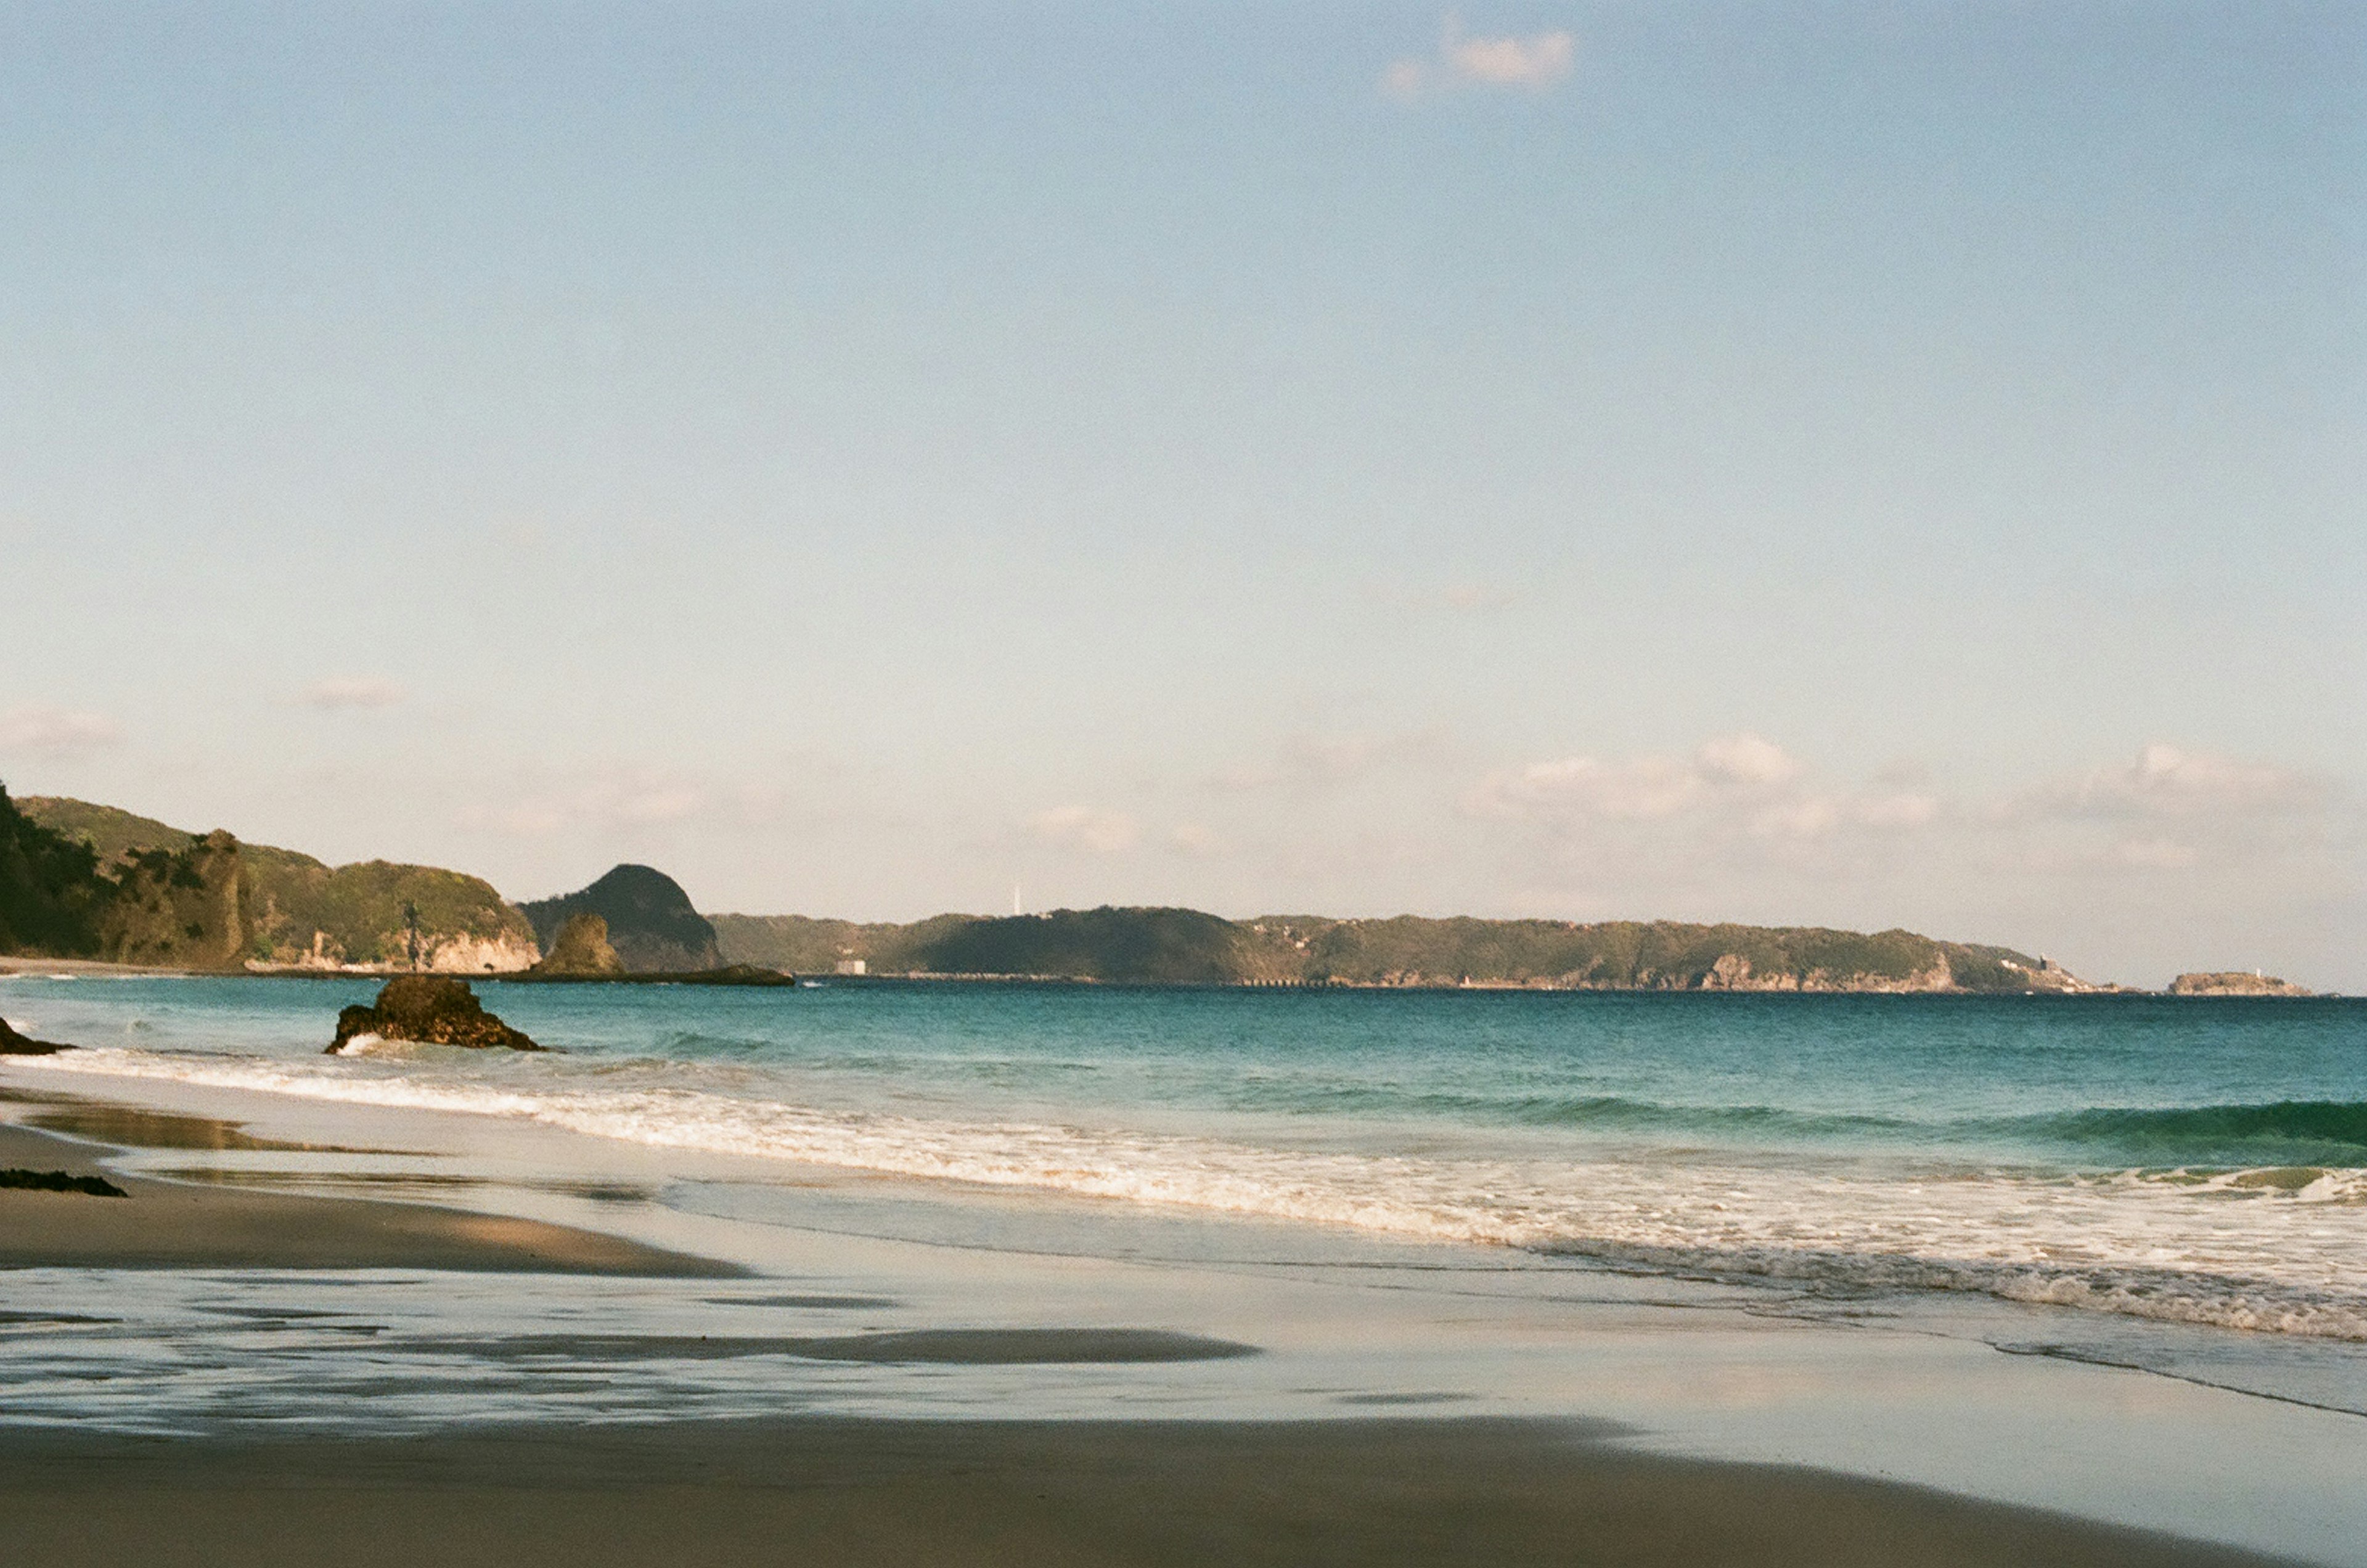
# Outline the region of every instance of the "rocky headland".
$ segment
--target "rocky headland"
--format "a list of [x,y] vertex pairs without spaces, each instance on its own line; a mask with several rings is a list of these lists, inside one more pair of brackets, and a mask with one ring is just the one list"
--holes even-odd
[[538,1051],[545,1048],[483,1009],[466,981],[447,976],[410,974],[386,983],[373,1005],[350,1005],[340,1011],[334,1039],[324,1054],[340,1054],[359,1036],[465,1047]]
[[16,947],[125,963],[202,969],[405,970],[477,974],[524,970],[540,956],[532,926],[483,879],[440,868],[375,861],[334,867],[299,852],[242,842],[224,831],[198,835],[130,812],[64,797],[28,796],[6,811],[0,838],[33,836],[52,893],[40,922],[48,940]]
[[2194,997],[2309,997],[2313,992],[2279,977],[2267,976],[2257,971],[2240,972],[2191,972],[2175,976],[2169,988],[2170,995]]

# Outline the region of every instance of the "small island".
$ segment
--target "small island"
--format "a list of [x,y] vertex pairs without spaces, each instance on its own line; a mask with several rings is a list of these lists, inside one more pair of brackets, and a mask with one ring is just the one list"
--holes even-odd
[[467,1047],[539,1051],[545,1048],[483,1009],[466,981],[440,976],[411,975],[391,979],[381,988],[374,1006],[350,1005],[340,1011],[334,1039],[323,1054],[339,1055],[361,1037]]

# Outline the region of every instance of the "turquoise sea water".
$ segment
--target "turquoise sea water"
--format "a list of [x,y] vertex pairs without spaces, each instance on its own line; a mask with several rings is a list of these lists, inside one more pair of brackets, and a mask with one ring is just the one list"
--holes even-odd
[[524,1056],[382,1043],[342,1058],[322,1055],[338,1007],[373,993],[370,980],[18,978],[0,981],[0,1012],[31,1032],[94,1047],[53,1066],[374,1103],[477,1111],[635,1141],[913,1177],[1506,1247],[1620,1266],[1831,1292],[1957,1291],[2163,1321],[2367,1342],[2367,1003],[2347,1000],[1263,991],[838,982],[799,990],[481,984],[488,1006],[556,1051]]

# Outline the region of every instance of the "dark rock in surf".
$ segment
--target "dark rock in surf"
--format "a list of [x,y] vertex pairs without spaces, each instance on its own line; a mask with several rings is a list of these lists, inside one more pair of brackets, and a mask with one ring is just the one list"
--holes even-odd
[[74,1049],[72,1045],[29,1039],[18,1032],[4,1020],[0,1018],[0,1055],[45,1055]]
[[339,1054],[357,1036],[375,1035],[383,1039],[469,1047],[538,1051],[544,1048],[484,1010],[466,981],[441,976],[413,975],[396,977],[382,987],[374,1006],[352,1005],[340,1011],[335,1038],[325,1054]]

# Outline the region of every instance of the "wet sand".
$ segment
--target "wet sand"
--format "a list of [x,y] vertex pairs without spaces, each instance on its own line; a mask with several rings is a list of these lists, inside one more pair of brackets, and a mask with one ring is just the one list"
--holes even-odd
[[178,1441],[0,1435],[0,1534],[13,1560],[48,1564],[462,1565],[753,1564],[1412,1564],[1856,1565],[2230,1568],[2268,1559],[1905,1487],[1802,1471],[1660,1459],[1624,1451],[1584,1425],[1480,1420],[1195,1424],[888,1422],[822,1419],[512,1430],[424,1438]]
[[[1629,1450],[1607,1422],[1396,1417],[1274,1421],[924,1421],[788,1416],[774,1420],[483,1426],[397,1438],[303,1433],[142,1438],[27,1425],[0,1429],[0,1556],[45,1564],[457,1565],[959,1564],[1741,1564],[2203,1568],[2277,1559],[1906,1485],[1797,1468],[1667,1458]],[[162,1181],[105,1171],[130,1198],[0,1190],[0,1266],[301,1269],[365,1267],[722,1276],[742,1270],[583,1230],[419,1206]],[[1229,1358],[1256,1347],[1179,1334],[1050,1326],[1020,1330],[934,1329],[774,1340],[571,1344],[563,1334],[504,1343],[512,1353],[580,1366],[642,1355],[767,1353],[810,1359],[1007,1366]],[[286,1149],[223,1122],[16,1093],[13,1112],[148,1146]],[[0,1127],[0,1166],[101,1174],[93,1145],[17,1124]]]
[[[94,1146],[22,1126],[0,1126],[0,1168],[105,1176],[128,1193],[124,1198],[0,1189],[0,1267],[346,1269],[391,1268],[726,1278],[742,1269],[594,1232],[527,1220],[403,1203],[305,1197],[151,1179],[102,1170]],[[218,1147],[239,1147],[237,1129],[220,1126]]]

